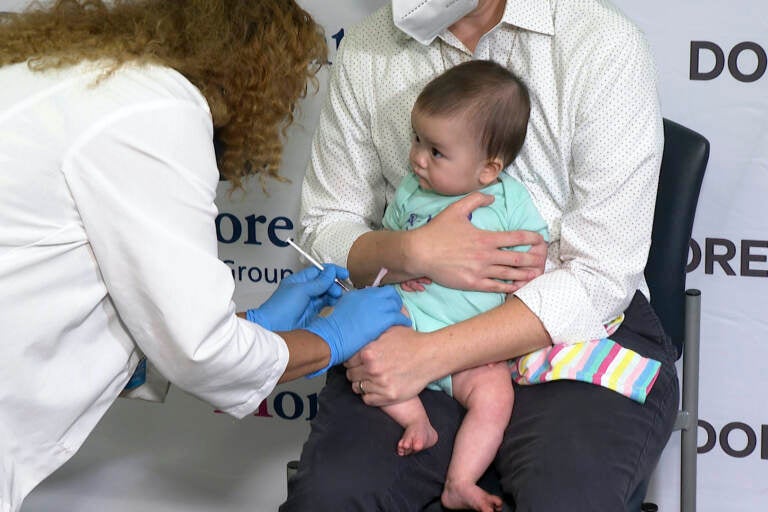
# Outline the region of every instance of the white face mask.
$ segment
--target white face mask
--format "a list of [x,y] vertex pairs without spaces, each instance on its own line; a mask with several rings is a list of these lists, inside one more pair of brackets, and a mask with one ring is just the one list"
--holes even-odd
[[405,33],[424,45],[428,45],[444,30],[478,6],[478,0],[392,0],[393,18],[395,26]]

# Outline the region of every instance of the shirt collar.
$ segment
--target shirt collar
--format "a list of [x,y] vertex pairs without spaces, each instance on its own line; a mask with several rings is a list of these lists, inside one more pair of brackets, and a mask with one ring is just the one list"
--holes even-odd
[[507,0],[502,20],[502,24],[512,25],[527,30],[551,36],[554,35],[554,5],[553,7],[554,0]]
[[[501,22],[503,24],[519,27],[523,29],[548,35],[554,35],[554,24],[553,20],[554,0],[507,0]],[[404,42],[412,38],[410,36],[395,27],[396,38],[400,42]],[[390,3],[390,18],[392,17]]]

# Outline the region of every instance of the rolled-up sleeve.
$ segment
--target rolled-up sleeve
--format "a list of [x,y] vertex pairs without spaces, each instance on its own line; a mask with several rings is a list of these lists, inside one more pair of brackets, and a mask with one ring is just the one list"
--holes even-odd
[[584,85],[573,99],[578,101],[573,127],[569,179],[571,196],[560,220],[559,239],[551,252],[548,271],[517,292],[517,296],[539,317],[555,343],[567,343],[606,337],[603,324],[621,314],[637,290],[644,287],[643,273],[649,251],[654,208],[663,143],[663,130],[656,90],[655,70],[645,41],[637,30],[624,37],[615,39],[616,43],[603,45],[579,78]]

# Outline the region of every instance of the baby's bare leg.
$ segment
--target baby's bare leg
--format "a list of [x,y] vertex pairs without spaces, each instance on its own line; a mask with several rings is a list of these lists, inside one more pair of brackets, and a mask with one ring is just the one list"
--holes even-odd
[[441,501],[446,508],[457,509],[471,509],[484,512],[500,511],[502,506],[502,498],[487,493],[477,485],[477,481],[491,464],[502,441],[504,432],[510,420],[514,397],[509,367],[505,361],[470,369],[453,375],[453,396],[468,410],[458,431]]
[[409,455],[431,447],[437,443],[438,437],[437,431],[432,427],[427,414],[420,399],[416,397],[406,401],[381,408],[386,413],[405,429],[404,433],[397,446],[397,453],[401,456]]

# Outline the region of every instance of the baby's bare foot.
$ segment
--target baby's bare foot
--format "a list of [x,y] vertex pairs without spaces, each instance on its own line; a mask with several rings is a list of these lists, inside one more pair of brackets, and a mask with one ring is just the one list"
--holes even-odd
[[482,512],[498,512],[502,510],[502,501],[500,497],[488,493],[472,482],[463,482],[447,481],[444,488],[441,498],[442,505],[449,509],[470,509]]
[[403,456],[409,455],[431,447],[437,443],[438,435],[436,431],[428,421],[411,424],[405,428],[404,433],[397,446],[397,451],[398,455]]

